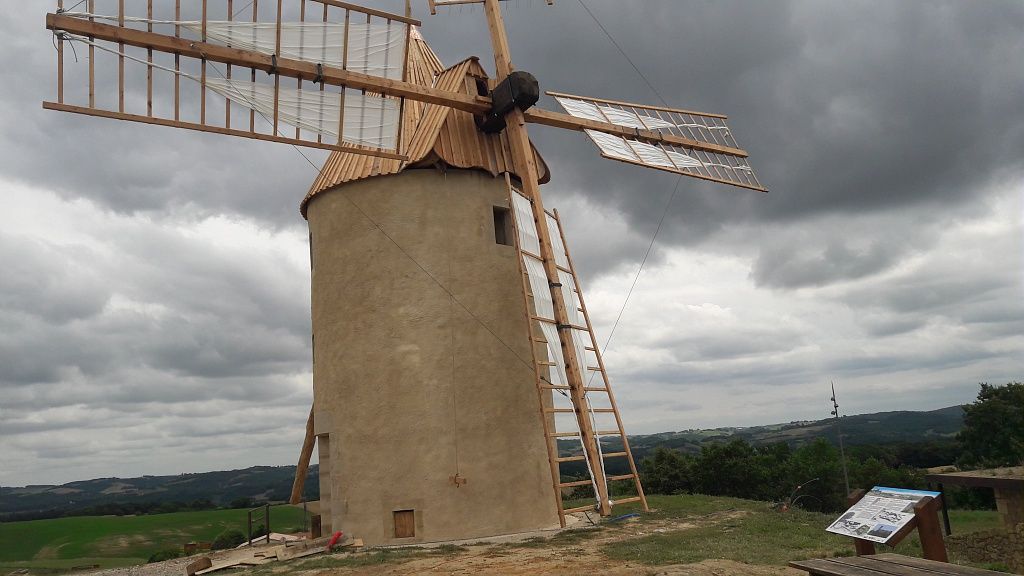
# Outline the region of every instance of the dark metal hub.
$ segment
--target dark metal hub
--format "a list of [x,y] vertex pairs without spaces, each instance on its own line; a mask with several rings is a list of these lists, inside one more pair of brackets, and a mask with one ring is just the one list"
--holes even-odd
[[538,80],[531,74],[524,71],[515,71],[510,74],[491,91],[492,109],[485,115],[476,117],[478,127],[484,132],[489,134],[501,132],[506,126],[505,116],[516,107],[524,112],[537,103],[540,95]]

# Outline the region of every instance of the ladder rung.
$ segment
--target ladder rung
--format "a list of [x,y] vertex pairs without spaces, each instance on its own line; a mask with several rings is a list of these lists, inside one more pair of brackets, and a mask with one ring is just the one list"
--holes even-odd
[[[571,408],[545,408],[544,411],[546,413],[575,413],[575,410]],[[610,408],[597,408],[592,411],[598,413],[614,413],[614,409]]]
[[[567,385],[553,385],[545,384],[540,386],[540,388],[545,389],[565,390],[569,390],[572,388]],[[599,387],[583,387],[583,391],[604,392],[608,392],[607,388]]]
[[557,484],[561,488],[567,487],[571,487],[591,485],[593,480],[579,480],[581,481],[566,482]]
[[[641,501],[642,500],[638,495],[633,497],[626,498],[619,500],[614,500],[615,505]],[[568,513],[568,510],[563,511]]]
[[544,338],[533,338],[533,341],[539,343],[547,343],[547,340]]
[[[586,459],[583,455],[576,456],[560,457],[556,458],[556,462],[563,462],[582,461]],[[625,452],[616,452],[612,453],[604,453],[603,458],[623,457],[628,454]],[[608,477],[609,480],[618,480],[622,479],[633,478],[633,474],[624,475],[625,476]]]
[[588,511],[594,511],[594,505],[589,505],[568,509],[563,510],[563,513],[570,513]]
[[635,478],[633,474],[626,474],[624,475],[608,476],[607,479],[609,481],[613,481],[629,479]]
[[521,249],[520,250],[521,253],[531,257],[542,262],[545,260],[539,255],[533,253],[527,250]]
[[541,366],[556,366],[556,363],[552,362],[548,362],[538,361],[537,364]]
[[[548,435],[550,437],[576,437],[580,436],[580,431],[572,432],[553,433]],[[606,430],[604,431],[596,431],[595,434],[601,436],[621,436],[620,432],[616,430],[612,430],[610,431]]]
[[590,351],[596,351],[595,348],[591,347],[585,347],[585,350]]
[[601,368],[598,366],[589,366],[588,365],[587,370],[592,371],[601,371]]

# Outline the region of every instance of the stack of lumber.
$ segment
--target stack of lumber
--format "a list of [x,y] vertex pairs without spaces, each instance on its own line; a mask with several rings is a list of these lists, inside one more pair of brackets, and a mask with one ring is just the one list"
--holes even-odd
[[[239,566],[256,566],[278,561],[291,560],[320,553],[327,551],[329,536],[312,540],[299,540],[268,546],[254,546],[231,550],[215,557],[207,556],[202,557],[186,566],[186,576],[199,576],[227,568]],[[359,539],[350,539],[335,545],[336,548],[359,548],[363,546],[363,541]]]

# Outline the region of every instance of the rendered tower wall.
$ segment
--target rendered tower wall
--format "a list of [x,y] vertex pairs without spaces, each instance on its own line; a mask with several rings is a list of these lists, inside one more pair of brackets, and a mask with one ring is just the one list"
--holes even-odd
[[[307,211],[311,240],[314,355],[314,421],[320,447],[321,512],[324,531],[341,530],[372,545],[461,539],[549,528],[558,523],[522,303],[522,286],[514,247],[496,243],[494,207],[509,207],[504,180],[479,171],[420,169],[347,183],[313,197]],[[415,537],[396,539],[396,523],[400,535],[413,520]],[[411,260],[409,255],[454,295],[454,299]],[[375,227],[362,212],[377,222],[402,249]]]

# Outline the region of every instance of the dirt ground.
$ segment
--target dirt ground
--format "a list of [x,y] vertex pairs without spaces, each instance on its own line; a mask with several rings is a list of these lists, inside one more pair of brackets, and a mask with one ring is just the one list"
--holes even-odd
[[700,563],[656,566],[610,559],[602,553],[602,548],[611,543],[631,539],[652,533],[683,530],[701,525],[715,524],[744,514],[741,510],[718,514],[713,514],[696,521],[668,520],[653,522],[612,524],[597,532],[582,533],[575,539],[572,532],[564,533],[547,542],[537,539],[516,543],[476,543],[446,554],[369,566],[306,569],[300,564],[286,568],[290,576],[344,576],[348,575],[387,576],[418,574],[530,576],[621,576],[629,575],[688,576],[806,576],[803,572],[780,566],[757,566],[726,560],[706,560]]
[[[609,524],[596,531],[586,528],[564,531],[551,538],[532,538],[519,541],[477,542],[460,546],[446,546],[395,550],[388,554],[373,550],[327,556],[321,555],[245,569],[237,568],[215,572],[216,576],[346,576],[351,575],[384,576],[410,575],[581,576],[806,576],[803,572],[781,566],[750,565],[728,560],[706,560],[698,563],[655,566],[641,563],[609,559],[601,550],[609,544],[661,532],[672,532],[716,524],[745,515],[744,511],[734,510],[709,514],[704,517]],[[196,557],[131,567],[93,572],[87,576],[184,576],[184,566]]]

